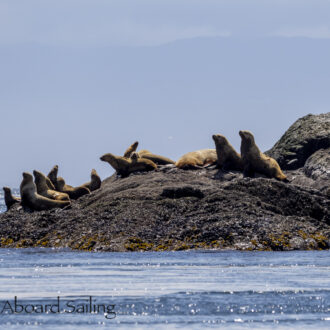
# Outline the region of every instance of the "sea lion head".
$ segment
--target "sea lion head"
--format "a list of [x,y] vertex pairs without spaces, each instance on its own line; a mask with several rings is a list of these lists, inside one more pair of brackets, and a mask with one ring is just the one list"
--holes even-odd
[[228,143],[228,142],[225,136],[220,134],[215,134],[217,135],[213,135],[212,137],[214,141],[217,145],[227,145]]
[[243,142],[244,141],[249,142],[249,144],[255,144],[254,138],[253,134],[249,131],[239,131],[239,134]]
[[91,173],[91,177],[98,177],[98,175],[95,169],[92,169]]
[[22,193],[25,194],[32,194],[36,192],[36,186],[33,181],[33,175],[27,172],[23,172],[22,177],[23,175],[23,180],[20,187],[21,195],[22,197]]
[[43,174],[40,172],[36,170],[35,171],[34,169],[33,174],[36,180],[41,180],[43,178]]
[[4,192],[6,193],[10,193],[11,191],[12,190],[8,187],[3,187]]
[[33,181],[33,177],[30,173],[26,172],[25,173],[24,171],[22,175],[24,180],[29,181]]
[[65,181],[62,177],[58,177],[57,180],[58,187],[60,191],[62,191],[65,185]]
[[117,169],[118,165],[117,158],[116,156],[110,153],[107,153],[100,157],[100,160],[107,162],[113,167],[116,169]]
[[133,150],[136,150],[138,146],[139,142],[137,141],[136,141],[132,144],[131,148],[133,148]]

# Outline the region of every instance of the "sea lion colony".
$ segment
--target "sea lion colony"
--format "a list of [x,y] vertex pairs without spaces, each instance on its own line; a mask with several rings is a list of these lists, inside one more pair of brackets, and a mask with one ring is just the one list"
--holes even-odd
[[[248,131],[240,131],[239,134],[241,138],[241,154],[237,153],[233,147],[223,135],[218,134],[212,136],[216,149],[204,149],[191,152],[185,154],[176,162],[166,157],[154,154],[147,150],[136,151],[138,146],[138,142],[134,142],[125,152],[123,156],[119,156],[109,153],[102,155],[99,160],[107,162],[111,165],[119,176],[125,177],[134,172],[149,171],[156,170],[162,166],[175,166],[183,170],[190,169],[199,169],[207,166],[214,165],[218,168],[224,171],[232,170],[243,172],[244,176],[252,177],[257,173],[286,182],[288,181],[276,160],[263,154],[256,145],[253,134]],[[47,175],[35,170],[33,171],[34,179],[30,173],[24,172],[20,188],[21,199],[14,197],[8,187],[3,188],[4,192],[5,202],[8,210],[14,205],[19,203],[25,210],[36,211],[47,210],[54,208],[61,208],[70,206],[72,199],[76,199],[84,195],[89,194],[101,187],[101,180],[94,168],[91,172],[91,180],[77,187],[68,186],[62,177],[58,177],[58,165],[55,165]]]

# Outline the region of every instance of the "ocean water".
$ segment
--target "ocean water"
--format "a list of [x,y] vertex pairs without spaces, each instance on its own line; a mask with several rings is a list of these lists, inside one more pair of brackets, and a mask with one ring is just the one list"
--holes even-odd
[[6,208],[4,201],[3,191],[1,188],[0,193],[0,213],[5,212]]
[[[152,253],[91,253],[49,249],[0,249],[0,329],[93,329],[97,328],[142,329],[191,329],[210,328],[219,329],[330,329],[330,251],[262,252],[214,251],[196,252],[192,251]],[[15,307],[15,295],[17,314],[11,312]]]

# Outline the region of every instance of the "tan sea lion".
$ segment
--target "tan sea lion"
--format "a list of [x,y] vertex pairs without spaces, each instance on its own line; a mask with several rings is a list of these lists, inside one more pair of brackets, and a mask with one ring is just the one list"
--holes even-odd
[[176,167],[183,169],[193,169],[200,168],[207,165],[214,164],[217,162],[217,154],[215,149],[204,149],[196,151],[195,151],[184,154],[183,156],[179,158],[179,160],[175,163]]
[[233,146],[229,143],[225,136],[221,135],[222,134],[216,134],[218,135],[213,135],[212,137],[215,143],[217,155],[217,167],[224,170],[230,170],[243,171],[243,162],[241,157],[239,153],[237,153]]
[[[42,173],[38,171],[34,170],[33,173],[35,178],[35,182],[37,189],[37,193],[45,197],[56,200],[70,200],[69,195],[65,193],[57,191],[55,189],[50,189],[48,183],[47,185],[47,180],[45,175]],[[51,185],[54,187],[54,186],[50,181],[49,179],[48,179]]]
[[[55,165],[50,172],[49,171],[48,177],[54,185],[57,191],[59,191],[65,193],[69,195],[70,199],[77,199],[82,196],[88,194],[90,194],[90,189],[83,185],[76,187],[71,186],[66,184],[64,179],[61,177],[57,177],[58,173],[58,165]],[[97,181],[95,180],[94,184]]]
[[133,156],[133,159],[119,156],[116,156],[110,153],[108,153],[100,157],[100,160],[107,162],[116,170],[117,174],[121,175],[123,177],[127,176],[131,173],[139,171],[150,171],[156,169],[157,169],[157,165],[153,162],[150,160],[142,158],[138,158],[137,156]]
[[21,199],[12,195],[11,189],[8,187],[3,187],[4,193],[4,198],[7,209],[7,212],[14,204],[22,202],[21,201]]
[[139,143],[138,141],[137,141],[133,143],[125,152],[123,156],[123,157],[128,158],[130,158],[131,154],[136,151],[137,148]]
[[[172,160],[166,157],[154,154],[147,150],[142,150],[137,152],[137,153],[140,159],[141,158],[148,159],[152,161],[157,165],[175,164],[176,163]],[[123,157],[128,158],[130,158],[133,153],[136,152],[139,143],[137,141],[131,145],[125,152]]]
[[254,176],[254,173],[257,172],[265,175],[270,178],[275,178],[278,180],[288,182],[287,177],[285,176],[276,160],[262,153],[257,146],[255,142],[254,137],[252,133],[248,131],[238,131],[241,138],[241,156],[243,161],[244,169],[244,176]]
[[50,199],[46,197],[42,196],[37,193],[37,187],[33,181],[33,177],[30,173],[24,172],[23,175],[23,179],[21,185],[20,184],[21,203],[23,207],[27,207],[32,210],[35,211],[47,210],[55,208],[62,208],[71,204],[71,201],[63,201]]
[[137,152],[139,157],[141,158],[148,159],[154,162],[155,164],[160,165],[174,164],[176,163],[172,160],[166,157],[154,154],[147,150],[142,150]]
[[101,186],[101,180],[95,169],[92,169],[91,174],[91,181],[84,184],[81,186],[88,188],[91,192],[96,190],[100,188]]
[[60,191],[69,195],[70,199],[77,199],[82,196],[91,193],[89,189],[87,187],[83,186],[73,187],[69,185],[66,184],[64,179],[62,177],[58,177],[57,180],[57,184],[59,191]]

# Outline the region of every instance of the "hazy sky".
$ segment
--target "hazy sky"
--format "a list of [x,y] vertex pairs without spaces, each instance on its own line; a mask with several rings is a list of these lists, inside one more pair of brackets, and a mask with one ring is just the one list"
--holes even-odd
[[103,179],[112,173],[111,167],[98,159],[103,153],[123,154],[128,145],[138,139],[141,148],[176,159],[186,152],[204,148],[214,148],[212,133],[223,133],[238,150],[240,145],[239,129],[251,129],[262,151],[269,149],[296,119],[309,113],[330,112],[330,1],[278,0],[242,1],[200,0],[117,1],[105,0],[0,0],[0,136],[1,142],[0,185],[19,186],[22,172],[37,169],[47,173],[54,164],[59,164],[60,173],[69,184],[77,185],[89,180],[90,169],[95,168]]

